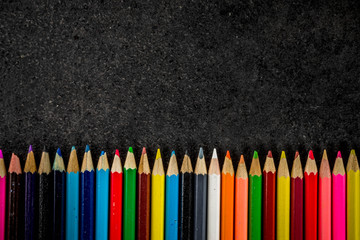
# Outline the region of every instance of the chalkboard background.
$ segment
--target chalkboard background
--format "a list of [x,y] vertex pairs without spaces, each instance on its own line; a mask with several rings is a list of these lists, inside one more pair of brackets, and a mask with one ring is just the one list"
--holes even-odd
[[346,161],[351,147],[360,150],[360,60],[360,12],[359,1],[212,1],[106,1],[50,1],[2,2],[0,16],[0,51],[1,57],[0,80],[0,145],[8,165],[11,152],[16,152],[24,163],[29,143],[33,144],[38,162],[44,144],[48,147],[52,159],[57,148],[61,147],[66,162],[72,145],[77,146],[80,160],[86,144],[90,144],[96,162],[101,150],[107,151],[111,161],[115,148],[119,148],[123,162],[128,147],[133,145],[138,162],[142,146],[146,146],[152,163],[157,148],[161,147],[166,166],[172,149],[176,150],[179,162],[184,153],[188,149],[194,164],[200,146],[204,147],[208,164],[213,147],[217,148],[222,162],[226,150],[230,150],[236,168],[240,154],[245,154],[248,168],[253,150],[258,150],[262,164],[268,150],[272,150],[277,163],[282,149],[286,151],[290,167],[295,151],[299,149],[304,164],[308,150],[314,149],[317,162],[321,160],[322,149],[327,148],[330,161],[334,160],[337,150],[342,150]]

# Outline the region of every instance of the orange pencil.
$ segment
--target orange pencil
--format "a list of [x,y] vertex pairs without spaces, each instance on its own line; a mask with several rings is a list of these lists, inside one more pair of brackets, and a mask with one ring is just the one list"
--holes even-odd
[[234,171],[229,151],[227,152],[223,166],[221,177],[221,240],[233,240],[234,213]]
[[236,174],[235,179],[235,240],[247,240],[248,226],[248,175],[243,155],[241,155]]

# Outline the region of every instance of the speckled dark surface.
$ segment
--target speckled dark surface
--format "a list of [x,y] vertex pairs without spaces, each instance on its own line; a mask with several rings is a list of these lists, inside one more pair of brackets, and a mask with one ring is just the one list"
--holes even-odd
[[203,146],[207,160],[211,157],[211,149],[216,146],[222,159],[227,148],[237,162],[241,153],[245,153],[248,166],[252,150],[258,149],[262,162],[268,149],[272,149],[277,162],[282,148],[287,151],[288,158],[292,160],[295,150],[300,149],[304,161],[309,148],[315,149],[315,157],[320,161],[321,151],[326,146],[330,159],[334,158],[337,150],[341,148],[346,159],[352,146],[359,151],[360,141],[360,48],[360,12],[359,1],[265,1],[103,1],[79,1],[40,1],[25,3],[0,3],[0,52],[1,56],[0,81],[0,146],[4,151],[7,164],[12,151],[18,153],[24,163],[28,145],[33,144],[38,162],[44,144],[48,146],[52,159],[57,147],[61,146],[66,162],[72,145],[77,145],[81,160],[86,143],[91,145],[94,160],[98,158],[101,150],[106,150],[112,155],[116,147],[120,149],[123,162],[128,145],[134,146],[138,162],[142,146],[146,146],[152,162],[158,146],[162,147],[165,163],[169,159],[171,150],[175,149],[180,161],[187,148],[194,162],[199,146]]

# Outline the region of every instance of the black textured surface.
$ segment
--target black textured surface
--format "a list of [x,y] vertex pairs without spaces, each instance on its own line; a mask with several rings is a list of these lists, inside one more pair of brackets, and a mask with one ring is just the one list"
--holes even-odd
[[0,146],[4,151],[7,164],[13,150],[24,160],[28,144],[33,144],[39,161],[41,145],[47,145],[52,156],[57,147],[62,147],[66,162],[72,145],[77,145],[82,156],[85,144],[90,144],[96,160],[103,149],[113,154],[115,148],[120,148],[123,162],[128,146],[134,146],[138,162],[142,145],[148,148],[149,158],[152,162],[158,146],[162,148],[166,166],[172,148],[181,156],[187,148],[194,162],[199,146],[203,146],[208,162],[213,147],[219,148],[221,159],[228,148],[236,161],[244,152],[248,166],[252,150],[258,149],[262,162],[268,149],[272,149],[277,161],[281,150],[286,149],[289,160],[293,158],[295,149],[299,149],[303,161],[309,148],[315,149],[315,156],[319,161],[322,148],[327,147],[330,159],[334,158],[337,150],[341,148],[346,159],[352,146],[359,150],[360,140],[360,91],[359,87],[360,71],[359,50],[360,28],[359,1],[235,1],[87,1],[59,1],[2,2],[0,16],[0,52],[1,56],[0,81]]

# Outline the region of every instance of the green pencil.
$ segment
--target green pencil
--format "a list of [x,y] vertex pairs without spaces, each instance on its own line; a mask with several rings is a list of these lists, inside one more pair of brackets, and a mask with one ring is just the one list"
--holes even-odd
[[135,234],[136,226],[135,228],[136,220],[136,164],[132,147],[130,147],[128,151],[124,166],[124,186],[123,190],[124,195],[123,204],[123,240],[135,240]]
[[254,153],[249,174],[249,240],[261,240],[261,215],[262,207],[261,209],[262,201],[261,203],[262,193],[262,176],[260,164],[258,154],[255,150]]

